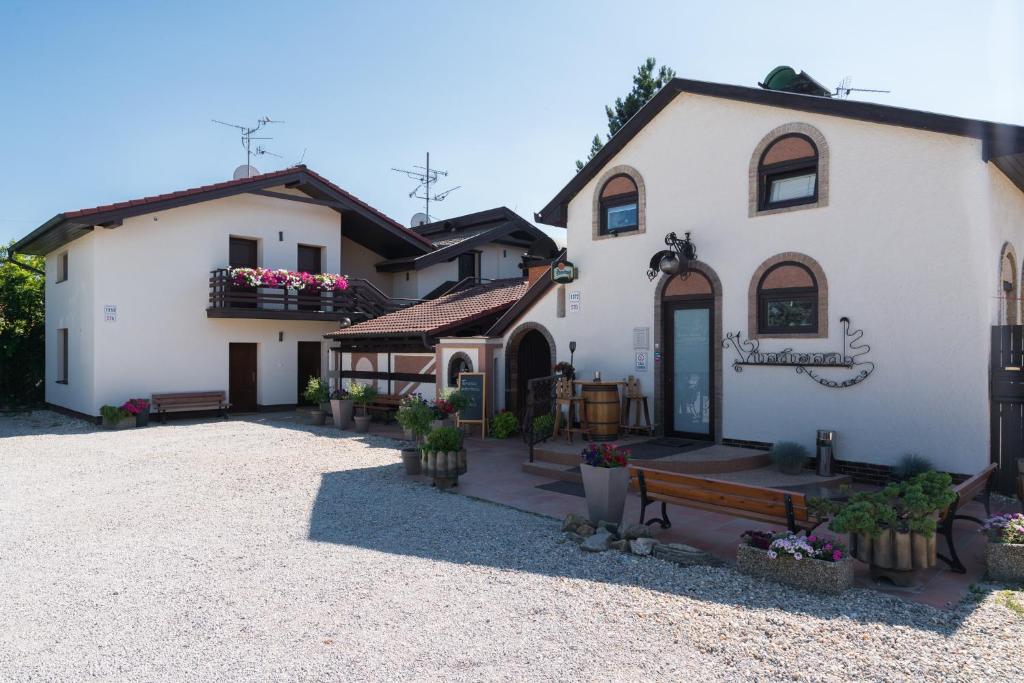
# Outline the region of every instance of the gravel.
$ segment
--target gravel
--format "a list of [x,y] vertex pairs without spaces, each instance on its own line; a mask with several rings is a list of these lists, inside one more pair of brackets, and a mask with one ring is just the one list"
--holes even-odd
[[941,610],[858,589],[837,597],[821,597],[749,578],[724,567],[686,567],[616,552],[584,553],[560,533],[560,522],[404,481],[395,442],[268,419],[193,422],[106,433],[50,412],[0,417],[0,679],[229,680],[583,680],[1022,680],[1019,653],[1024,637],[1020,592],[982,592],[953,610]]

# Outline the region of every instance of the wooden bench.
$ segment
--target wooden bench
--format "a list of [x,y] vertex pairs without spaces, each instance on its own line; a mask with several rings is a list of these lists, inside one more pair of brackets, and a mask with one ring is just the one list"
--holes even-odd
[[397,411],[401,403],[402,397],[397,395],[384,394],[379,396],[367,406],[368,413],[372,414],[376,413],[382,416],[385,423],[389,423],[392,417]]
[[957,499],[942,513],[936,532],[944,536],[951,557],[948,558],[941,554],[936,556],[950,566],[951,571],[958,573],[965,573],[966,569],[958,557],[954,544],[953,529],[955,520],[968,520],[983,526],[984,521],[975,517],[958,513],[961,508],[981,495],[987,518],[991,516],[990,505],[991,484],[993,475],[997,468],[997,464],[993,463],[974,476],[953,487]]
[[204,391],[200,392],[166,393],[152,395],[152,405],[164,423],[166,419],[166,413],[179,411],[216,409],[221,417],[227,417],[226,412],[228,405],[225,391]]
[[[650,468],[630,465],[631,480],[639,489],[641,500],[640,524],[659,523],[663,529],[672,526],[667,514],[667,503],[711,511],[761,522],[784,524],[793,533],[800,529],[810,531],[824,521],[812,517],[809,512],[805,495],[800,493],[711,479]],[[646,507],[656,501],[661,502],[661,517],[645,521]]]

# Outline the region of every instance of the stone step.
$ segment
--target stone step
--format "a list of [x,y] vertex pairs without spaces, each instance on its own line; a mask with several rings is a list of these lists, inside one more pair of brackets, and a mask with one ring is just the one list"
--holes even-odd
[[534,462],[524,461],[521,466],[522,472],[554,480],[558,480],[578,483],[582,485],[582,477],[575,464],[571,467],[562,464],[539,461]]

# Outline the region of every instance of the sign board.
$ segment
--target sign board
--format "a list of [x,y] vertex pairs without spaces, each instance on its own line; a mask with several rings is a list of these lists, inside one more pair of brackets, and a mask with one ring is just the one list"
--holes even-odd
[[458,413],[457,424],[480,424],[482,437],[486,437],[487,407],[487,394],[486,377],[484,373],[465,372],[458,375],[458,391],[465,396],[468,402],[467,406]]
[[104,322],[116,322],[117,318],[117,305],[104,305],[103,314],[104,312]]
[[648,368],[648,351],[635,351],[635,369],[639,371],[646,371]]
[[633,330],[633,345],[634,349],[649,349],[650,328],[646,327],[635,327]]
[[555,283],[564,284],[568,284],[576,280],[578,276],[578,269],[572,262],[564,261],[552,265],[551,272],[552,279]]
[[577,313],[581,311],[581,290],[576,290],[568,293],[568,302],[569,304],[568,309],[570,313]]

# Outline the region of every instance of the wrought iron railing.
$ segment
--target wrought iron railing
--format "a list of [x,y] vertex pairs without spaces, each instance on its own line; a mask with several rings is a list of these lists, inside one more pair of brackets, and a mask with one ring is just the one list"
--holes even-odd
[[549,427],[540,431],[535,431],[534,419],[546,414],[553,418],[556,405],[555,400],[556,382],[561,375],[551,375],[528,380],[525,404],[522,411],[521,431],[523,438],[529,449],[529,461],[534,462],[534,446],[552,437],[552,431]]
[[308,314],[312,317],[321,316],[332,319],[351,318],[353,323],[377,317],[419,303],[420,299],[392,298],[364,278],[348,278],[348,289],[337,291],[298,291],[282,287],[251,287],[235,285],[230,278],[230,269],[218,269],[211,272],[210,280],[209,309],[214,310],[230,310],[242,315],[247,311],[280,312],[290,316]]

